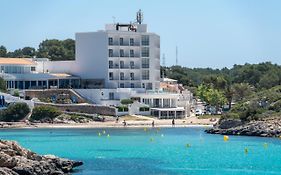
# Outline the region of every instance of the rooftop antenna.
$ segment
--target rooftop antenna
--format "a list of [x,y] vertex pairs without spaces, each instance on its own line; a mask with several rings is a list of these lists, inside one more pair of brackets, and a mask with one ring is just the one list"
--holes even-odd
[[176,45],[176,65],[178,65],[178,47]]
[[162,78],[166,77],[165,76],[164,74],[165,72],[165,66],[166,68],[165,64],[166,66],[165,62],[166,64],[165,59],[165,54],[163,54],[162,59],[162,64],[163,68],[162,73]]
[[140,8],[136,15],[136,20],[138,24],[141,24],[143,21],[143,14]]

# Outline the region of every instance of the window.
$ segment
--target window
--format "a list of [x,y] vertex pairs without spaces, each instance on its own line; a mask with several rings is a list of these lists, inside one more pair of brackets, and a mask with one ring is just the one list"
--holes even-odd
[[109,57],[113,57],[113,49],[109,49]]
[[124,39],[122,38],[120,38],[120,45],[124,45]]
[[133,80],[134,80],[134,73],[132,71],[130,74],[130,79]]
[[134,88],[134,83],[131,83],[130,86],[132,88]]
[[124,80],[124,73],[122,71],[120,74],[120,80]]
[[31,71],[36,71],[36,68],[35,67],[31,67]]
[[149,47],[142,47],[141,52],[141,56],[144,57],[149,57]]
[[120,66],[121,70],[123,68],[125,68],[124,63],[124,61],[120,61]]
[[149,59],[147,58],[143,58],[142,61],[142,68],[149,68]]
[[124,50],[122,49],[120,49],[120,57],[124,57]]
[[109,100],[114,100],[114,93],[113,92],[109,92]]
[[113,45],[113,38],[111,37],[108,38],[108,43],[109,45]]
[[109,80],[113,80],[113,72],[109,72]]
[[124,88],[124,83],[120,83],[120,88]]
[[148,90],[152,90],[152,83],[147,83],[146,88]]
[[149,46],[149,36],[147,35],[143,35],[141,38],[142,45],[145,46]]
[[130,46],[134,46],[134,38],[130,38]]
[[134,61],[130,61],[130,68],[133,69],[135,68],[134,63]]
[[109,68],[113,68],[113,61],[110,60],[109,63]]
[[134,57],[134,50],[130,50],[130,57]]
[[149,70],[143,70],[142,73],[142,80],[149,80]]

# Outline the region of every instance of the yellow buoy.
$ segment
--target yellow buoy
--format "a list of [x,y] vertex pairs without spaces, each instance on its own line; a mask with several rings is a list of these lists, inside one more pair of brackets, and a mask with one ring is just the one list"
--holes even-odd
[[101,133],[99,131],[98,136],[101,136]]
[[268,143],[265,143],[263,144],[264,148],[268,148]]
[[107,133],[107,137],[110,137],[109,133],[108,135]]
[[192,147],[191,146],[191,144],[186,144],[186,148]]
[[147,128],[144,128],[145,133],[147,130]]
[[103,134],[106,134],[106,132],[107,131],[103,130]]
[[228,141],[229,139],[230,138],[226,135],[224,135],[223,139],[225,140],[223,141]]
[[248,154],[248,150],[249,152],[248,148],[245,148],[244,150],[245,154]]

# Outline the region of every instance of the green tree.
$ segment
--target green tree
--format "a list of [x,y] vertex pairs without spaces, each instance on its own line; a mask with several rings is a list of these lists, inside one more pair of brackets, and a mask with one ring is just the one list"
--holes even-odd
[[227,102],[227,100],[224,95],[223,92],[213,88],[207,86],[207,85],[202,84],[198,86],[196,94],[197,94],[200,99],[204,101],[208,104],[212,106],[215,106],[216,108],[217,109]]
[[13,103],[15,104],[10,104],[6,110],[1,111],[0,115],[0,119],[3,121],[19,121],[24,119],[30,111],[30,110],[29,106],[25,103]]
[[132,104],[133,102],[133,100],[131,99],[122,99],[121,102],[121,104],[126,105]]
[[26,58],[31,58],[35,56],[36,52],[35,48],[29,47],[26,47],[22,48],[21,52],[22,50],[22,55]]
[[233,98],[235,101],[239,101],[244,100],[244,99],[252,94],[253,94],[253,88],[247,83],[236,83],[232,85],[233,97]]
[[264,88],[268,89],[279,84],[280,80],[280,79],[277,72],[273,71],[271,71],[267,73],[262,76],[259,82],[259,86],[262,88]]
[[0,91],[5,92],[6,90],[6,84],[5,80],[1,77],[0,78]]
[[75,57],[75,41],[71,39],[64,40],[62,41],[56,39],[52,39],[50,40],[45,40],[39,44],[39,48],[37,52],[37,57],[49,58],[49,59],[54,61],[65,60],[73,60]]
[[7,55],[7,50],[5,46],[1,45],[0,48],[0,57],[6,57]]
[[206,102],[212,106],[215,106],[218,111],[219,106],[220,107],[227,102],[227,101],[223,93],[218,90],[213,88],[209,88],[206,95],[206,100],[207,100]]
[[32,120],[38,121],[43,120],[51,120],[51,121],[55,118],[61,114],[62,114],[62,112],[56,108],[51,106],[38,106],[34,107],[34,108],[32,112],[32,114],[30,118]]

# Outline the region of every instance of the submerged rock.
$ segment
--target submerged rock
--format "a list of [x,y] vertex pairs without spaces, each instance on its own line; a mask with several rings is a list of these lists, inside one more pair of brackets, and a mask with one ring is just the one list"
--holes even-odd
[[43,156],[35,153],[20,146],[17,142],[13,141],[0,140],[0,175],[55,175],[70,174],[75,167],[83,165],[83,163],[79,161],[74,161],[57,157],[52,155],[47,155]]
[[231,135],[243,135],[250,136],[271,137],[280,137],[281,135],[281,119],[279,118],[269,118],[265,119],[256,121],[244,122],[238,121],[237,119],[231,120],[232,119],[222,120],[212,128],[205,131],[208,133],[214,134]]

